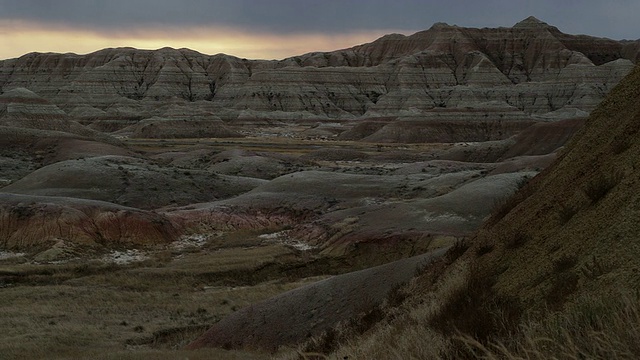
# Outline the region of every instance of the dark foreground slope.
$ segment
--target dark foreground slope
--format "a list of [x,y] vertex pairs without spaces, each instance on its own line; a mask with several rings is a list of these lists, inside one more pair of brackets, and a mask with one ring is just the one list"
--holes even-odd
[[469,243],[470,247],[458,246],[441,269],[433,266],[406,288],[413,294],[384,321],[362,336],[350,339],[345,335],[337,357],[472,358],[487,355],[491,358],[588,358],[637,358],[640,354],[638,346],[639,325],[637,289],[640,285],[639,265],[640,247],[640,168],[640,67],[627,76],[592,114],[584,128],[575,136],[557,161],[523,188],[502,207],[498,209]]
[[336,276],[287,292],[245,308],[232,314],[218,322],[202,336],[188,346],[191,350],[206,347],[219,347],[228,349],[245,347],[253,349],[277,350],[279,346],[296,344],[335,326],[341,321],[373,310],[388,296],[391,291],[411,278],[416,272],[444,254],[447,249],[441,249],[430,253],[359,271]]

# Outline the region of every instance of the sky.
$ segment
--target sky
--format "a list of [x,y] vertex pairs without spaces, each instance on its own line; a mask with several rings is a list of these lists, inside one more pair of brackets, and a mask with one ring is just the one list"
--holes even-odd
[[411,34],[427,29],[437,22],[468,27],[509,27],[531,15],[570,34],[584,34],[615,39],[640,39],[640,0],[364,0],[7,0],[0,0],[0,59],[14,58],[30,52],[70,52],[83,54],[109,47],[132,47],[146,49],[155,49],[165,47],[188,48],[207,54],[223,53],[250,59],[280,59],[313,51],[330,51],[370,42],[383,35],[391,33]]

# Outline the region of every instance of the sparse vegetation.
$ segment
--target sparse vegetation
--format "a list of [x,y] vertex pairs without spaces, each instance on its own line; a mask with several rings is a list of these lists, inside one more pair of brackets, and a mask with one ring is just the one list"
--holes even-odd
[[[249,286],[224,285],[225,276],[233,276],[235,283],[242,280],[242,273],[253,273],[256,265],[282,255],[288,256],[290,250],[272,244],[247,252],[243,249],[224,249],[209,256],[196,252],[175,252],[172,256],[182,255],[180,261],[167,262],[160,260],[166,257],[166,252],[161,252],[159,261],[152,257],[148,260],[127,265],[107,264],[97,261],[61,264],[37,265],[3,260],[0,266],[0,282],[3,286],[0,307],[4,315],[0,319],[3,336],[0,340],[0,351],[2,359],[43,358],[129,358],[126,346],[136,346],[136,358],[158,358],[159,350],[165,349],[161,358],[181,358],[175,350],[185,345],[226,314],[257,301],[313,281],[319,278],[302,279],[292,275],[288,280],[260,283]],[[189,352],[189,358],[199,358],[199,354],[226,354],[220,350],[209,350],[204,352]],[[248,354],[238,358],[262,358],[266,355]],[[211,286],[215,280],[217,272],[221,285]],[[110,349],[100,353],[92,349]],[[23,339],[17,345],[15,338]]]
[[576,256],[572,255],[563,255],[558,259],[554,261],[553,262],[553,267],[555,272],[558,273],[564,272],[568,271],[573,268],[577,261],[578,260]]

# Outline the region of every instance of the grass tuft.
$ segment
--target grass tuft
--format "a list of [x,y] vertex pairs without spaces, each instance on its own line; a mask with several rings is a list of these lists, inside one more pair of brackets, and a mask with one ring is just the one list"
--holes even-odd
[[479,358],[494,360],[501,359],[513,360],[518,359],[538,360],[551,359],[640,359],[640,300],[637,295],[622,294],[618,296],[586,296],[579,299],[562,313],[555,313],[540,321],[529,321],[521,327],[517,335],[518,341],[508,342],[494,341],[487,345],[468,335],[460,337],[466,346],[477,354]]

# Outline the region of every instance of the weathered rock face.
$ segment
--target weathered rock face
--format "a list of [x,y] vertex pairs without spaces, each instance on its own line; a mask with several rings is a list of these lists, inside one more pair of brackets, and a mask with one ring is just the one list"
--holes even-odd
[[529,18],[511,28],[477,29],[437,24],[429,29],[410,36],[388,35],[371,43],[335,52],[311,53],[278,61],[254,61],[223,55],[208,56],[187,49],[146,51],[127,48],[102,50],[88,55],[34,53],[0,62],[0,91],[5,92],[21,87],[37,93],[67,113],[86,121],[118,121],[137,120],[154,117],[173,118],[175,108],[189,104],[189,108],[214,114],[226,121],[241,118],[261,118],[266,114],[280,114],[285,118],[336,118],[373,117],[391,114],[419,115],[440,108],[510,109],[526,114],[540,114],[564,108],[578,108],[589,112],[638,60],[640,43],[569,35],[534,18]]

